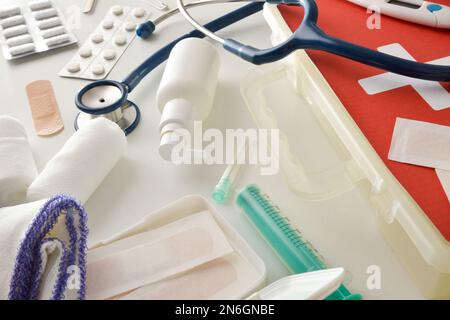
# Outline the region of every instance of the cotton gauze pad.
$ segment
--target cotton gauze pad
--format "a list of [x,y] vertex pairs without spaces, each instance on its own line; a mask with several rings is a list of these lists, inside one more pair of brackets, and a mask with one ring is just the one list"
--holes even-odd
[[74,197],[82,203],[86,202],[124,154],[126,146],[126,140],[125,135],[118,125],[111,121],[101,117],[92,120],[78,131],[70,138],[59,152],[50,160],[44,169],[28,189],[27,196],[27,201],[34,201],[46,198],[50,198],[56,194],[65,194]]
[[37,175],[37,170],[30,146],[27,139],[26,131],[19,121],[9,116],[0,116],[0,207],[16,205],[24,200],[26,195],[27,189]]
[[450,126],[439,125],[431,123],[400,118],[397,118],[395,126],[388,158],[394,161],[450,171]]

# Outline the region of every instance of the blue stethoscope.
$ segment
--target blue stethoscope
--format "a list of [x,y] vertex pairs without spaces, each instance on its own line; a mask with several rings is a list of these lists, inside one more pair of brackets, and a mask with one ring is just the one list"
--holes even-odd
[[[182,40],[189,37],[202,38],[206,36],[222,44],[225,49],[247,61],[257,65],[278,61],[298,49],[314,49],[328,52],[384,70],[410,77],[433,81],[450,82],[450,66],[431,65],[407,60],[379,52],[327,35],[317,26],[318,10],[315,0],[281,0],[255,1],[210,22],[203,26],[197,23],[187,12],[185,8],[213,3],[246,1],[244,0],[202,0],[185,5],[182,0],[177,0],[179,8],[171,10],[154,21],[150,21],[137,28],[138,37],[147,38],[155,31],[156,25],[179,11],[196,29],[176,39],[152,55],[138,67],[123,81],[104,80],[93,82],[81,89],[75,100],[76,105],[81,111],[74,122],[77,129],[93,118],[103,116],[115,122],[128,134],[136,128],[140,120],[140,111],[136,104],[128,100],[128,96],[145,77],[168,58],[173,47]],[[282,4],[302,6],[305,12],[302,23],[289,39],[274,47],[267,49],[258,49],[241,43],[232,39],[222,39],[213,33],[262,10],[265,2],[272,4]]]

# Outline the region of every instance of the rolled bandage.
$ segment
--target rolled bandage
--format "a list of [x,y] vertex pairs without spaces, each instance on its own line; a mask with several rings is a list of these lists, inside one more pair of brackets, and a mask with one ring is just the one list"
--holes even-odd
[[22,202],[25,198],[28,186],[30,185],[37,175],[37,170],[30,146],[27,139],[26,131],[19,121],[9,116],[0,116],[0,207],[12,206]]
[[34,201],[50,197],[56,194],[67,194],[77,199],[84,204],[87,201],[124,154],[126,143],[125,135],[118,125],[104,118],[98,118],[92,120],[73,135],[66,143],[63,147],[49,162],[41,173],[28,189],[27,198],[28,201]]

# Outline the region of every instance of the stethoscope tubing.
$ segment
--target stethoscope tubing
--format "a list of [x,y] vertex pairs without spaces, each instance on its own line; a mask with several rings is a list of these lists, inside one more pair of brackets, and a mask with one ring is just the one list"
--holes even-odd
[[[283,43],[268,49],[259,49],[244,45],[232,39],[224,39],[223,44],[225,49],[254,64],[260,64],[278,61],[298,49],[315,49],[329,52],[377,68],[403,75],[433,81],[439,81],[446,82],[450,81],[450,67],[415,62],[389,55],[336,38],[329,36],[317,26],[318,10],[315,0],[277,0],[261,1],[257,0],[224,15],[204,25],[206,29],[213,33],[242,20],[255,13],[261,11],[265,2],[276,4],[286,4],[303,6],[305,10],[305,15],[301,24],[291,37]],[[104,82],[100,81],[89,85],[81,90],[76,99],[76,105],[81,111],[95,115],[99,115],[108,113],[119,107],[123,103],[127,101],[127,97],[148,74],[169,58],[171,50],[177,43],[189,37],[204,38],[206,34],[196,29],[174,40],[153,54],[127,76],[121,83],[113,81],[113,85],[120,87],[123,97],[115,104],[102,108],[94,109],[84,105],[82,101],[83,94],[96,85],[108,85],[108,80]],[[229,2],[239,2],[243,0],[233,0],[229,1],[221,0],[206,0],[191,4],[197,6],[210,3]],[[160,21],[176,13],[175,8],[163,17],[159,17]]]
[[421,63],[404,59],[380,52],[327,35],[317,24],[319,11],[315,0],[267,0],[266,3],[277,4],[282,4],[302,6],[305,12],[304,17],[299,27],[289,39],[277,46],[267,49],[259,49],[245,45],[232,39],[223,39],[215,34],[214,32],[205,26],[201,26],[187,11],[183,0],[177,0],[179,10],[187,20],[196,28],[212,39],[223,45],[225,49],[242,58],[256,65],[274,62],[279,60],[299,49],[315,49],[328,52],[383,70],[410,77],[417,78],[424,80],[450,82],[450,66],[445,66]]
[[[176,39],[159,50],[151,56],[131,73],[123,82],[128,88],[128,92],[131,92],[148,74],[165,61],[167,60],[173,47],[179,42],[187,38],[193,37],[200,38],[204,38],[206,35],[198,30],[194,30]],[[213,32],[218,31],[244,19],[251,15],[256,13],[262,10],[264,2],[253,2],[242,7],[224,15],[206,24],[205,27]]]
[[[110,80],[100,80],[89,84],[79,91],[75,99],[75,103],[80,111],[96,116],[107,114],[113,112],[127,103],[127,97],[147,75],[161,64],[168,59],[171,51],[176,44],[184,39],[191,37],[204,38],[204,34],[197,30],[192,31],[174,40],[153,54],[142,63],[134,70],[121,82]],[[120,89],[122,95],[120,99],[111,105],[100,108],[92,108],[83,104],[83,96],[90,90],[97,86],[105,86],[109,84]],[[204,26],[213,31],[218,31],[251,15],[262,10],[264,2],[253,2],[235,10],[208,23]]]

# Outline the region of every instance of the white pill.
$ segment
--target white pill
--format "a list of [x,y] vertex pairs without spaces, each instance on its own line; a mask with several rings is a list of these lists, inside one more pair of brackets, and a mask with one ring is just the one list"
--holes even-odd
[[37,1],[33,1],[29,3],[29,6],[32,11],[40,10],[52,7],[52,4],[50,0],[39,0]]
[[29,43],[25,44],[13,47],[9,49],[10,54],[13,56],[15,56],[23,54],[28,53],[35,50],[35,45],[32,43]]
[[21,10],[19,6],[10,6],[12,7],[8,7],[0,9],[0,18],[5,18],[11,16],[17,15],[21,13]]
[[111,20],[106,20],[102,22],[102,27],[106,30],[112,29],[114,26],[114,22]]
[[7,39],[20,35],[27,33],[28,33],[28,29],[26,25],[22,24],[24,25],[15,26],[10,28],[4,29],[4,37]]
[[127,38],[123,35],[117,35],[114,39],[115,44],[119,46],[122,46],[126,44],[127,42]]
[[64,43],[68,42],[70,41],[70,37],[68,34],[64,34],[62,35],[61,35],[49,38],[45,40],[46,44],[50,47]]
[[28,34],[24,34],[16,37],[13,37],[7,40],[6,42],[9,47],[19,46],[20,45],[33,42],[33,40],[32,36]]
[[67,71],[71,73],[76,73],[80,71],[81,69],[81,67],[79,63],[75,62],[71,63],[69,63],[66,67]]
[[125,32],[126,31],[130,32],[135,31],[136,27],[136,24],[132,22],[127,22],[124,25]]
[[96,44],[102,43],[104,40],[104,38],[102,34],[93,34],[91,37],[91,41]]
[[51,9],[40,10],[33,13],[34,18],[37,20],[42,20],[57,16],[58,14],[56,9],[54,8],[49,8]]
[[2,20],[0,21],[0,25],[5,29],[10,27],[18,25],[23,24],[25,23],[25,19],[24,16],[20,15],[16,15]]
[[41,36],[45,39],[59,35],[67,33],[65,28],[63,26],[59,26],[57,27],[52,28],[44,30],[43,30],[40,32]]
[[137,18],[141,18],[145,16],[146,12],[146,10],[142,8],[137,8],[133,10],[133,15]]
[[104,74],[105,70],[104,66],[100,64],[97,64],[91,67],[91,69],[92,73],[97,76]]
[[42,20],[37,23],[38,27],[42,30],[51,28],[62,25],[61,21],[59,17],[53,17],[53,18]]
[[112,7],[111,11],[112,11],[113,14],[117,16],[121,16],[124,12],[124,11],[122,7],[117,5],[117,6]]
[[80,57],[84,58],[88,58],[92,56],[92,49],[90,48],[83,48],[79,50],[79,53]]
[[105,60],[111,60],[115,59],[116,55],[116,52],[112,49],[108,49],[103,52],[103,56]]

